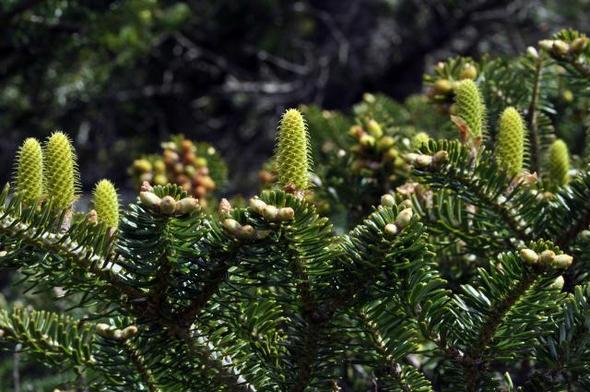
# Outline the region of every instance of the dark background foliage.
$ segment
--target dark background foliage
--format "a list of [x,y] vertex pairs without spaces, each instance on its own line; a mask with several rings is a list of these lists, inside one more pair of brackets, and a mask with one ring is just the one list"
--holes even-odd
[[19,143],[27,136],[45,137],[54,129],[66,130],[76,141],[85,190],[101,177],[111,177],[122,189],[128,184],[125,170],[137,153],[157,151],[159,142],[174,133],[182,133],[196,140],[213,142],[229,162],[231,190],[251,190],[257,168],[271,154],[276,120],[286,107],[310,102],[331,109],[349,108],[366,91],[385,93],[399,99],[420,90],[423,71],[448,54],[479,55],[523,52],[526,46],[566,26],[588,31],[589,0],[568,1],[450,0],[344,0],[301,1],[259,0],[197,0],[187,1],[129,0],[112,1],[94,0],[3,0],[0,5],[0,180],[4,182],[11,176],[11,159]]

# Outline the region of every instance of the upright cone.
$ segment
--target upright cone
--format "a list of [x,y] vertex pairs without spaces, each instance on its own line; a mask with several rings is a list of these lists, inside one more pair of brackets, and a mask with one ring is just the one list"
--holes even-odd
[[70,207],[76,199],[79,181],[75,152],[69,139],[63,132],[54,132],[46,142],[44,152],[44,169],[48,196],[53,201],[54,205],[57,209],[62,210]]
[[549,150],[548,163],[548,177],[551,185],[555,188],[565,185],[569,182],[569,173],[570,167],[568,147],[563,140],[559,139],[554,141]]
[[117,193],[115,187],[109,180],[103,179],[96,184],[93,194],[93,206],[97,213],[99,223],[103,223],[110,227],[117,228],[119,223],[119,202]]
[[15,177],[16,191],[25,201],[32,201],[40,199],[43,193],[43,156],[41,146],[37,140],[33,138],[27,138],[18,151]]
[[461,118],[469,128],[470,135],[474,138],[481,138],[485,127],[485,106],[480,92],[475,82],[470,79],[465,79],[458,83],[455,90],[456,96],[455,100],[457,108],[457,117]]
[[495,149],[495,156],[499,165],[504,168],[509,175],[513,177],[521,173],[523,166],[524,142],[524,123],[521,116],[516,109],[512,107],[507,107],[500,117],[498,134]]
[[279,125],[278,141],[276,151],[276,162],[278,173],[278,181],[280,186],[285,187],[292,187],[298,191],[303,191],[309,187],[310,152],[307,128],[303,117],[299,111],[295,109],[289,109],[283,115]]

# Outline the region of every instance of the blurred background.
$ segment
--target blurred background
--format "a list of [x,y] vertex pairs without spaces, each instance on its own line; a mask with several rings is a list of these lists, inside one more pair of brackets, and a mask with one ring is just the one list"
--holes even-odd
[[0,184],[11,178],[13,153],[26,136],[44,138],[57,128],[70,134],[77,148],[85,192],[100,178],[111,178],[121,190],[131,189],[126,170],[140,153],[158,152],[160,142],[179,132],[192,139],[212,143],[228,162],[230,184],[227,192],[248,192],[256,187],[256,172],[271,154],[276,124],[283,109],[301,104],[316,104],[328,109],[346,109],[360,100],[363,92],[382,92],[399,100],[421,89],[422,73],[441,59],[453,54],[471,55],[521,53],[531,44],[566,26],[589,32],[590,0],[521,1],[499,0],[333,0],[311,1],[253,0],[203,0],[181,1],[135,0],[1,0],[0,11]]

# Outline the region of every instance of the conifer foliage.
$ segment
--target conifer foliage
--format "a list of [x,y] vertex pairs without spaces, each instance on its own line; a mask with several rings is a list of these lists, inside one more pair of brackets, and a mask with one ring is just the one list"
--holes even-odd
[[[19,270],[25,286],[45,294],[57,287],[66,292],[61,313],[18,307],[0,310],[1,346],[11,348],[17,343],[30,359],[73,374],[70,383],[59,387],[112,391],[493,391],[582,391],[590,388],[590,279],[590,172],[580,149],[570,156],[566,141],[554,140],[579,124],[578,112],[589,108],[587,66],[590,58],[584,37],[570,30],[511,62],[453,58],[436,66],[435,74],[426,76],[427,93],[399,104],[381,96],[366,95],[350,117],[305,107],[308,124],[299,110],[289,109],[280,121],[275,161],[279,183],[244,203],[221,200],[217,212],[211,212],[180,186],[143,184],[136,201],[120,209],[114,185],[103,179],[94,190],[93,211],[76,210],[77,178],[75,153],[65,133],[53,133],[43,148],[28,138],[18,154],[14,193],[7,184],[0,196],[0,266]],[[560,110],[560,87],[569,89],[577,98],[566,110]],[[310,173],[311,147],[322,150],[321,163]],[[505,81],[520,77],[519,87]]]

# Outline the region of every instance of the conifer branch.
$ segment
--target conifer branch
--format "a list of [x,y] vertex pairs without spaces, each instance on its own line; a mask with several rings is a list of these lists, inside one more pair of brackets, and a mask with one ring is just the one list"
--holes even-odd
[[201,343],[197,342],[196,336],[187,336],[184,340],[185,344],[189,347],[189,352],[199,359],[206,370],[212,370],[214,373],[211,381],[216,385],[225,388],[231,392],[253,392],[253,390],[245,380],[241,379],[240,375],[233,372],[233,368],[226,366],[218,360],[207,346],[207,342]]
[[384,338],[380,332],[376,329],[370,319],[361,310],[355,313],[361,322],[363,327],[368,333],[371,339],[371,342],[385,362],[384,366],[389,370],[387,374],[394,378],[403,392],[408,392],[412,391],[411,385],[407,384],[402,375],[402,364],[398,362],[388,349],[384,343]]
[[461,362],[466,372],[466,390],[470,392],[476,392],[478,389],[478,385],[481,369],[484,369],[487,362],[483,357],[487,351],[487,347],[493,337],[495,332],[503,321],[504,317],[511,308],[519,299],[533,284],[537,278],[536,274],[529,273],[516,285],[509,295],[491,309],[487,318],[483,323],[483,328],[480,332],[476,341],[468,350]]
[[529,134],[529,142],[532,146],[531,151],[531,171],[538,173],[541,173],[541,153],[540,138],[538,132],[538,117],[537,110],[540,94],[542,75],[544,64],[544,60],[542,56],[538,56],[535,62],[535,68],[533,80],[533,90],[532,90],[530,103],[526,115],[526,121]]
[[142,379],[143,383],[147,386],[149,392],[160,392],[162,391],[158,385],[157,381],[154,377],[152,373],[146,365],[144,359],[130,340],[126,340],[121,346],[126,356],[137,370]]
[[91,273],[107,285],[113,297],[118,298],[124,295],[133,300],[140,299],[144,297],[142,292],[126,284],[113,272],[107,269],[101,269],[98,265],[106,265],[110,262],[98,255],[93,255],[84,251],[84,246],[73,241],[66,241],[68,238],[68,233],[57,235],[49,233],[45,233],[40,236],[36,234],[34,227],[28,226],[20,230],[14,225],[15,221],[10,215],[4,215],[0,220],[0,234],[16,239],[28,246],[32,246],[42,253],[50,253],[59,255],[73,264]]
[[305,268],[304,262],[299,258],[299,254],[295,250],[293,259],[290,264],[295,281],[296,286],[302,302],[302,315],[305,323],[302,352],[298,354],[297,363],[297,376],[294,384],[289,390],[293,392],[303,392],[307,385],[312,374],[312,369],[318,349],[318,341],[320,334],[321,325],[325,320],[320,321],[316,302],[313,296],[311,286]]
[[226,258],[221,260],[211,269],[208,272],[204,278],[204,284],[200,291],[200,294],[193,298],[189,306],[179,314],[178,319],[181,326],[189,327],[194,319],[207,304],[210,299],[217,291],[226,278],[228,270],[230,266],[227,262],[234,255],[232,254]]

